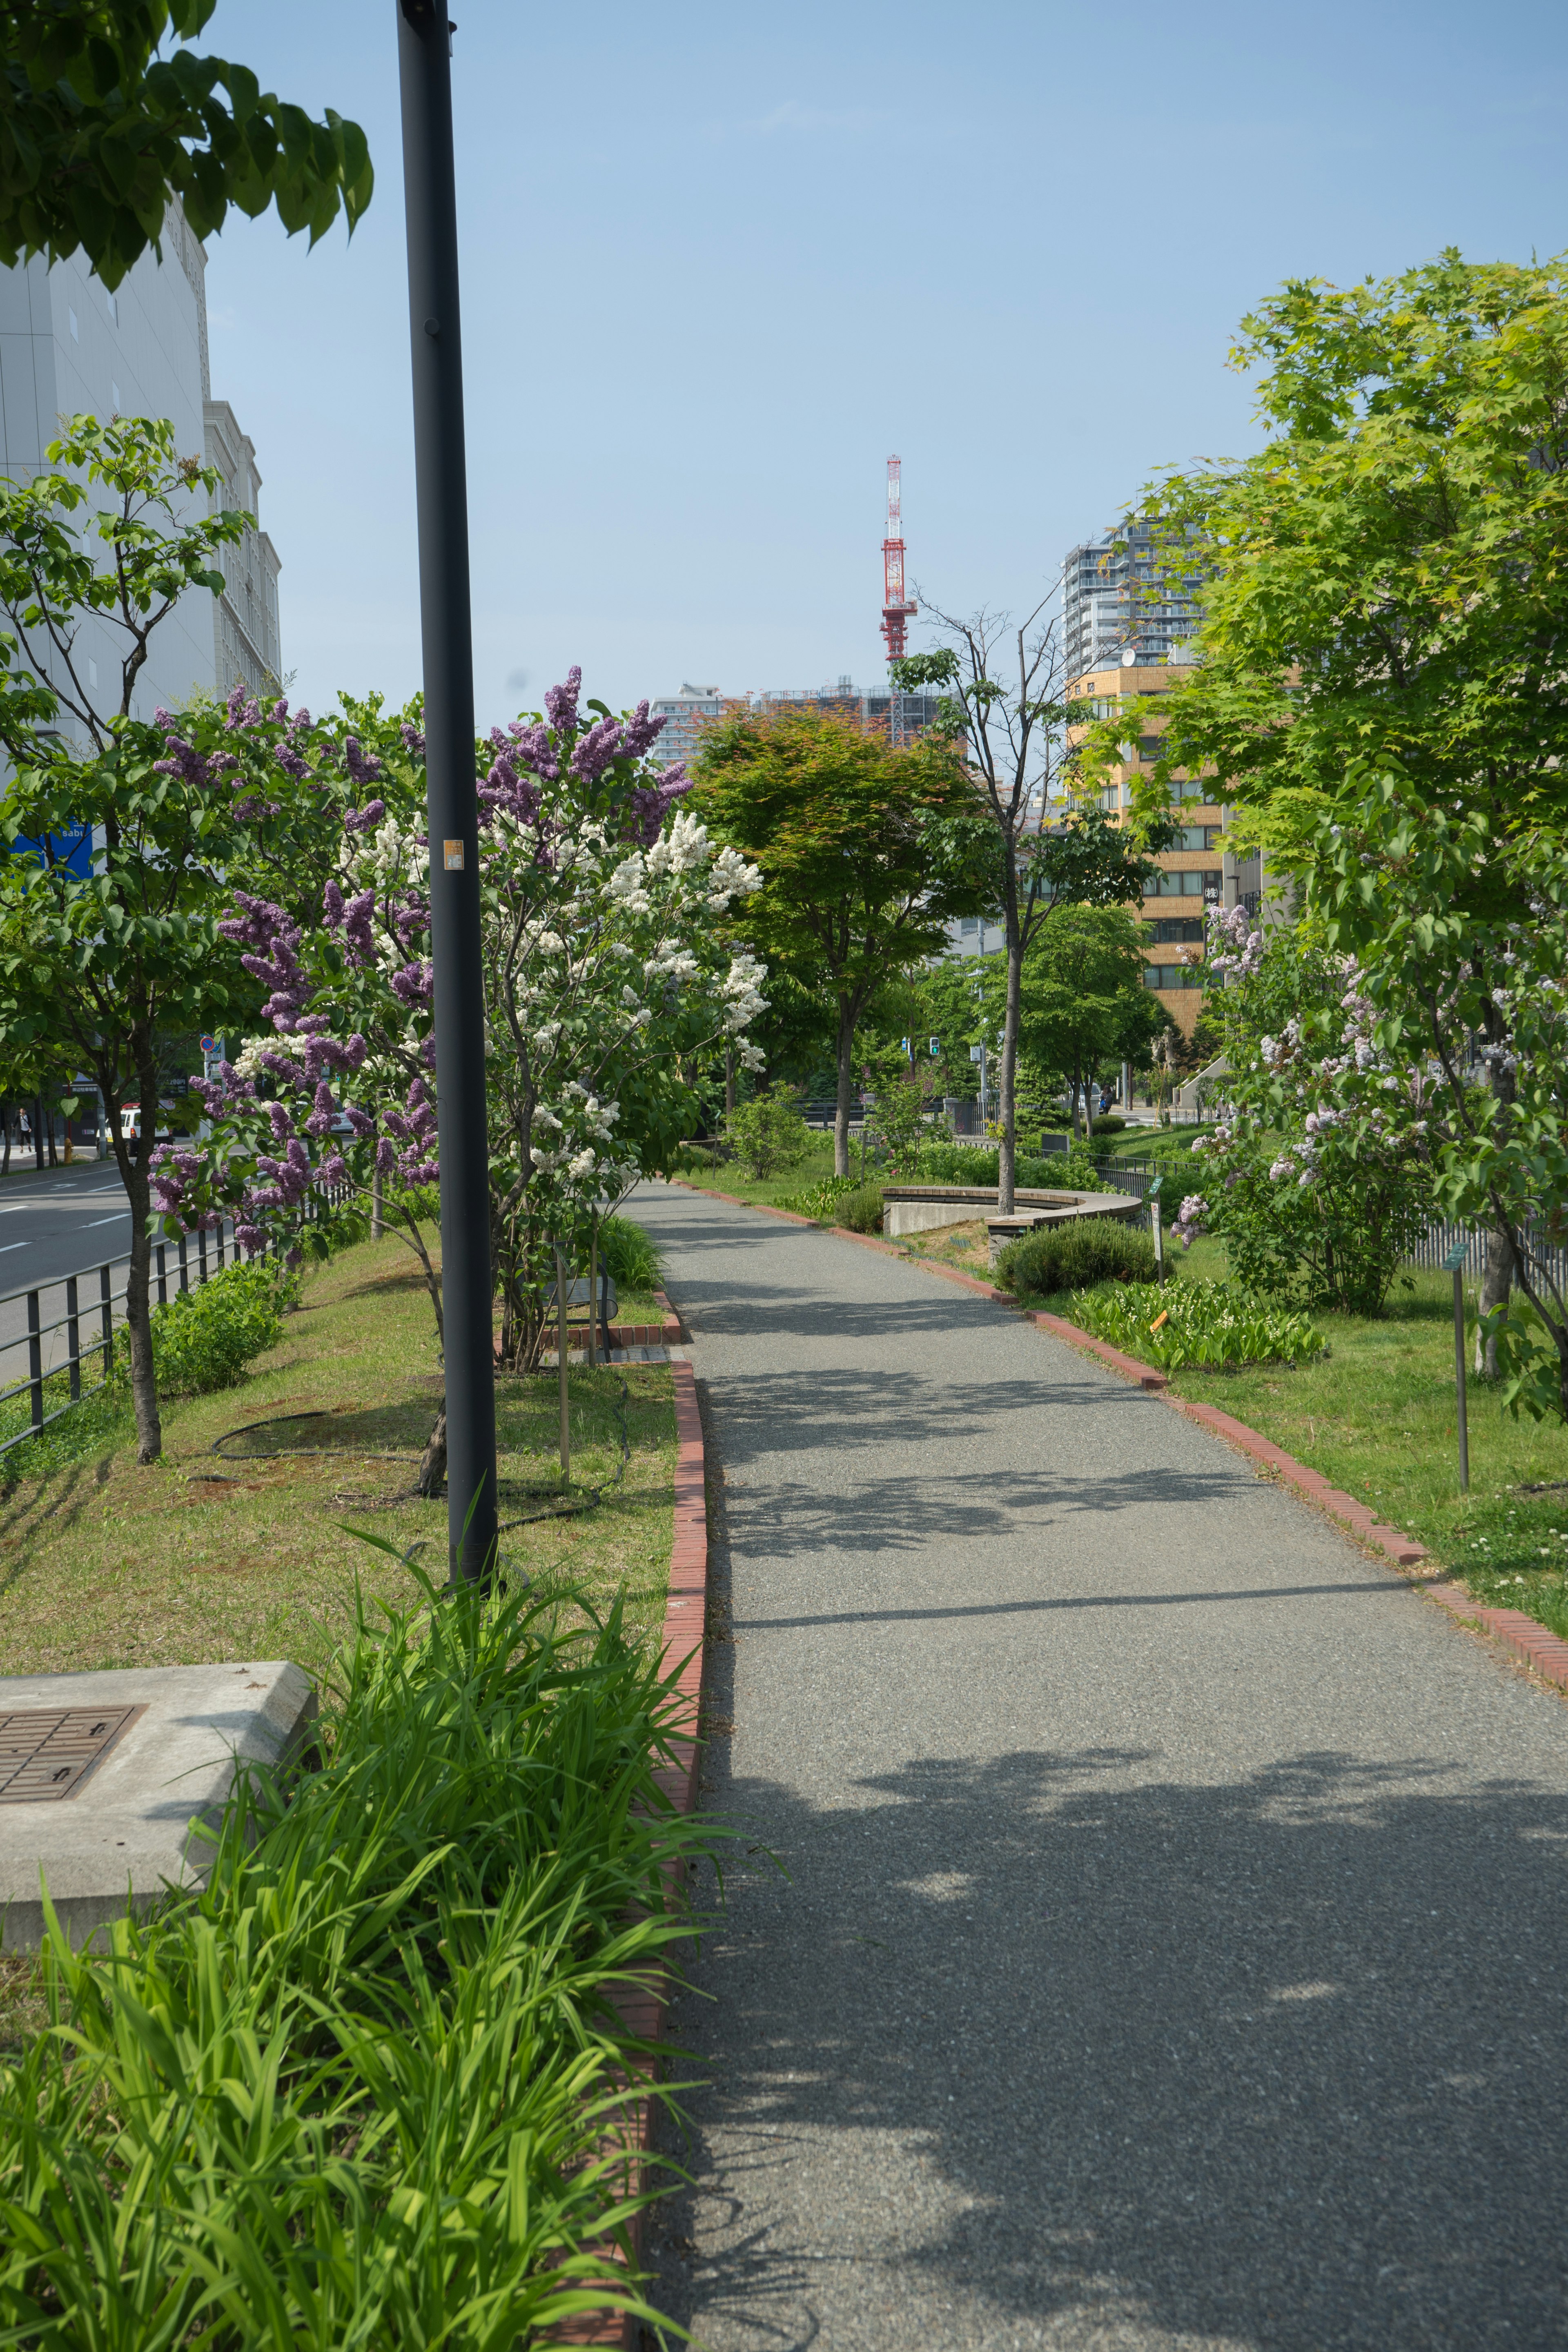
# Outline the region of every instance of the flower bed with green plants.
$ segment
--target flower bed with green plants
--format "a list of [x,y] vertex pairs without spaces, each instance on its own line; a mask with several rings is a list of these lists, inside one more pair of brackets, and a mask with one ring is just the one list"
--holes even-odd
[[1307,1316],[1248,1296],[1226,1282],[1171,1282],[1157,1289],[1120,1285],[1089,1290],[1074,1303],[1073,1318],[1092,1335],[1170,1371],[1185,1365],[1220,1369],[1263,1363],[1300,1364],[1325,1352],[1327,1342]]
[[218,1835],[205,1890],[171,1899],[151,1921],[117,1923],[107,1957],[75,1955],[58,1934],[39,1961],[45,2017],[0,2065],[0,2340],[16,2344],[178,2347],[423,2345],[489,2352],[549,2340],[578,2314],[614,2307],[656,2316],[642,2300],[626,2225],[653,2191],[629,2181],[624,2147],[640,2049],[617,2019],[614,1996],[691,1926],[673,1888],[710,1832],[674,1812],[654,1774],[671,1748],[672,1683],[622,1631],[618,1612],[572,1635],[551,1631],[544,1602],[467,1595],[359,1625],[334,1677],[324,1765],[285,1791],[258,1770],[242,1780]]

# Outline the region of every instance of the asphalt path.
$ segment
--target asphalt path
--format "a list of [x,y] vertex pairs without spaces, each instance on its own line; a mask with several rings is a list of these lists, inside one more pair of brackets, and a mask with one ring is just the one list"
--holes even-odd
[[[114,1162],[79,1160],[69,1168],[16,1172],[14,1147],[13,1172],[0,1182],[0,1389],[26,1378],[27,1301],[12,1294],[37,1288],[41,1320],[47,1325],[66,1314],[65,1276],[86,1274],[87,1280],[79,1286],[79,1302],[85,1318],[91,1309],[91,1328],[82,1329],[83,1343],[98,1335],[99,1267],[126,1256],[131,1244],[131,1215]],[[62,1328],[46,1335],[43,1368],[51,1370],[68,1360],[67,1334]],[[121,1320],[125,1266],[111,1265],[116,1321]],[[169,1245],[167,1258],[172,1286],[177,1253]],[[194,1269],[196,1244],[187,1244]]]
[[1568,1709],[1181,1415],[972,1294],[842,1239],[652,1184],[632,1204],[668,1253],[668,1287],[689,1325],[709,1442],[717,1605],[731,1636],[716,1643],[707,1801],[733,1832],[723,1912],[695,1954],[672,2031],[689,2053],[689,2136],[665,2141],[691,2176],[654,2227],[655,2299],[716,2352],[1052,2346],[1084,2352],[1531,2347],[1568,2344],[1565,1883],[1568,1867]]

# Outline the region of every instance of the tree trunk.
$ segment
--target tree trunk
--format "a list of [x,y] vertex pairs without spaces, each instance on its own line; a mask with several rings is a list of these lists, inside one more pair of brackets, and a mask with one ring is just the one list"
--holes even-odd
[[[1506,1233],[1496,1223],[1489,1230],[1485,1269],[1480,1294],[1481,1316],[1508,1299],[1519,1274],[1515,1253]],[[1515,1073],[1495,1060],[1490,1066],[1490,1090],[1498,1106],[1497,1125],[1500,1135],[1507,1134],[1517,1093]],[[1494,1379],[1497,1375],[1497,1354],[1495,1339],[1483,1348],[1479,1330],[1473,1365],[1477,1375]],[[1505,1036],[1502,1023],[1489,1000],[1487,1029],[1489,1037],[1500,1045]]]
[[43,1104],[41,1096],[35,1099],[33,1106],[34,1115],[34,1128],[33,1138],[37,1170],[41,1173],[46,1166],[43,1124]]
[[432,1499],[438,1498],[445,1487],[447,1470],[447,1416],[444,1400],[421,1458],[416,1489],[422,1497]]
[[0,1111],[0,1123],[4,1129],[4,1154],[3,1162],[0,1166],[0,1176],[8,1175],[9,1171],[12,1146],[12,1114],[10,1106],[6,1103]]
[[378,1165],[373,1171],[372,1185],[371,1231],[370,1237],[373,1241],[381,1239],[383,1233],[383,1172]]
[[835,1135],[835,1175],[840,1177],[849,1176],[849,1127],[853,1069],[854,1021],[842,1001],[839,1009]]
[[[1485,1269],[1481,1282],[1479,1310],[1483,1321],[1489,1313],[1507,1302],[1514,1284],[1516,1270],[1515,1255],[1509,1235],[1496,1224],[1488,1231]],[[1482,1330],[1477,1328],[1473,1369],[1477,1376],[1494,1380],[1498,1375],[1496,1333],[1483,1342]]]
[[734,1045],[731,1042],[725,1046],[725,1115],[731,1115],[736,1109],[736,1061]]
[[1016,1069],[1021,996],[1022,947],[1014,937],[1007,947],[1006,1000],[1003,1042],[1000,1095],[1000,1122],[1002,1132],[999,1147],[998,1215],[1013,1215],[1016,1203]]
[[154,1374],[150,1318],[150,1283],[153,1244],[148,1230],[149,1189],[144,1174],[137,1169],[135,1183],[126,1185],[132,1206],[132,1237],[126,1294],[126,1316],[132,1393],[137,1429],[139,1464],[145,1465],[158,1460],[162,1450],[162,1432]]

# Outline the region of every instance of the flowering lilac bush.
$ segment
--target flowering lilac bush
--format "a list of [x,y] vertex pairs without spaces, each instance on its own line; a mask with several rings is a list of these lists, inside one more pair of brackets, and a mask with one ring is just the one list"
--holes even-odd
[[[483,749],[479,836],[489,1087],[491,1240],[506,1360],[522,1370],[538,1359],[556,1245],[582,1259],[592,1223],[678,1144],[692,1102],[684,1072],[715,1042],[732,1041],[748,1066],[761,1060],[743,1034],[763,1004],[760,964],[716,945],[718,921],[761,877],[681,808],[685,771],[647,761],[661,725],[643,706],[617,719],[595,703],[582,714],[577,671],[547,696],[545,713],[495,730]],[[223,929],[261,993],[262,1031],[205,1092],[212,1129],[204,1145],[173,1152],[160,1170],[161,1202],[169,1219],[195,1224],[237,1198],[246,1241],[299,1216],[314,1184],[385,1182],[440,1314],[439,1287],[411,1195],[439,1178],[422,742],[416,706],[387,719],[373,702],[349,707],[356,732],[312,748],[291,788],[320,792],[326,769],[335,787],[340,837],[314,920],[258,892],[237,891]]]
[[1218,1003],[1226,1028],[1228,1099],[1214,1129],[1194,1142],[1198,1181],[1183,1200],[1173,1231],[1185,1245],[1203,1229],[1219,1234],[1246,1290],[1376,1315],[1433,1208],[1428,1076],[1386,1047],[1355,959],[1333,951],[1312,927],[1258,923],[1240,907],[1211,912],[1209,969],[1227,982]]
[[1484,1363],[1504,1379],[1503,1402],[1516,1412],[1568,1420],[1568,1307],[1551,1253],[1568,1238],[1568,851],[1550,800],[1527,798],[1506,813],[1436,805],[1393,770],[1363,778],[1363,794],[1352,822],[1324,823],[1314,841],[1310,888],[1331,940],[1358,956],[1375,1051],[1421,1069],[1437,1202],[1447,1216],[1489,1230],[1489,1281],[1480,1339]]

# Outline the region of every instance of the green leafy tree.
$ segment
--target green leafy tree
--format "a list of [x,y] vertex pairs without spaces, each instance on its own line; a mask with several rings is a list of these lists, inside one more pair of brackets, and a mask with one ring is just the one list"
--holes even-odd
[[[1023,963],[1018,997],[1018,1038],[1021,1055],[1048,1088],[1064,1084],[1070,1094],[1074,1134],[1087,1089],[1098,1074],[1125,1059],[1138,1059],[1166,1018],[1158,1000],[1142,983],[1145,948],[1141,926],[1121,906],[1063,906],[1036,933]],[[987,1009],[998,1024],[1005,1015],[1008,977],[998,960],[989,960],[984,983]]]
[[[1341,289],[1319,281],[1291,282],[1243,322],[1232,362],[1257,371],[1265,446],[1245,462],[1170,478],[1152,497],[1171,551],[1206,569],[1201,664],[1164,700],[1163,768],[1211,766],[1226,778],[1234,836],[1263,840],[1276,866],[1302,877],[1334,874],[1334,827],[1360,829],[1370,776],[1397,772],[1399,807],[1471,825],[1493,859],[1530,831],[1561,837],[1568,816],[1568,278],[1563,262],[1470,264],[1450,251],[1402,275]],[[1517,1268],[1505,1223],[1492,1226],[1483,1307],[1505,1302]],[[1487,1066],[1500,1134],[1510,1117],[1511,1074],[1505,1055]]]
[[942,947],[952,917],[975,911],[986,897],[985,836],[973,786],[948,742],[925,740],[906,748],[840,714],[785,705],[773,710],[740,712],[708,730],[694,765],[695,805],[716,835],[761,866],[764,885],[737,911],[735,932],[770,964],[828,991],[834,1003],[837,1086],[835,1171],[848,1174],[848,1135],[856,1024],[878,988],[898,971],[910,969]]
[[[217,472],[176,455],[167,423],[79,417],[47,452],[50,468],[22,487],[0,480],[0,744],[13,765],[0,809],[0,1036],[37,1066],[90,1074],[100,1090],[110,1141],[132,1214],[127,1305],[131,1379],[142,1462],[156,1458],[162,1441],[148,1316],[150,1181],[158,1116],[161,1040],[170,1032],[225,1024],[257,994],[217,931],[230,877],[270,839],[282,856],[309,856],[299,824],[245,785],[241,769],[216,792],[192,780],[169,755],[163,730],[131,719],[132,696],[153,634],[184,593],[222,587],[213,557],[239,535],[247,518],[230,511],[182,520],[190,490],[216,490]],[[117,634],[122,652],[100,698],[77,653],[77,633],[87,612]],[[84,825],[94,844],[89,873],[76,856]],[[140,1104],[139,1131],[128,1135],[122,1111]],[[94,510],[93,490],[111,501]]]
[[1140,899],[1155,867],[1149,851],[1164,846],[1171,830],[1163,814],[1140,812],[1135,822],[1117,826],[1097,806],[1065,804],[1074,759],[1068,730],[1088,714],[1068,699],[1065,661],[1055,621],[1038,624],[1038,612],[1015,632],[1005,619],[985,611],[962,621],[928,605],[933,622],[949,641],[937,650],[893,663],[894,683],[910,691],[936,686],[943,696],[940,729],[955,751],[962,751],[988,824],[988,897],[1004,929],[1005,991],[1001,1026],[999,1213],[1014,1210],[1016,1150],[1016,1078],[1024,960],[1037,931],[1063,907],[1119,905]]
[[230,204],[254,217],[274,205],[289,234],[307,230],[313,246],[342,208],[351,232],[371,200],[374,174],[363,132],[329,108],[321,121],[262,90],[248,68],[181,47],[161,57],[164,36],[194,37],[212,16],[216,0],[0,0],[0,262],[8,267],[40,252],[53,263],[80,250],[106,286],[115,288],[149,243],[158,248],[168,205],[177,197],[195,235],[203,239],[221,228]]
[[[1555,830],[1532,826],[1500,843],[1485,809],[1437,809],[1397,771],[1360,777],[1364,797],[1348,823],[1324,821],[1312,866],[1311,901],[1335,947],[1356,957],[1372,1047],[1419,1096],[1438,1201],[1447,1216],[1489,1227],[1489,1275],[1500,1253],[1508,1274],[1482,1287],[1478,1369],[1505,1376],[1504,1401],[1514,1409],[1568,1421],[1568,1305],[1555,1260],[1568,1229],[1568,847]],[[1510,1297],[1509,1274],[1522,1295]]]

